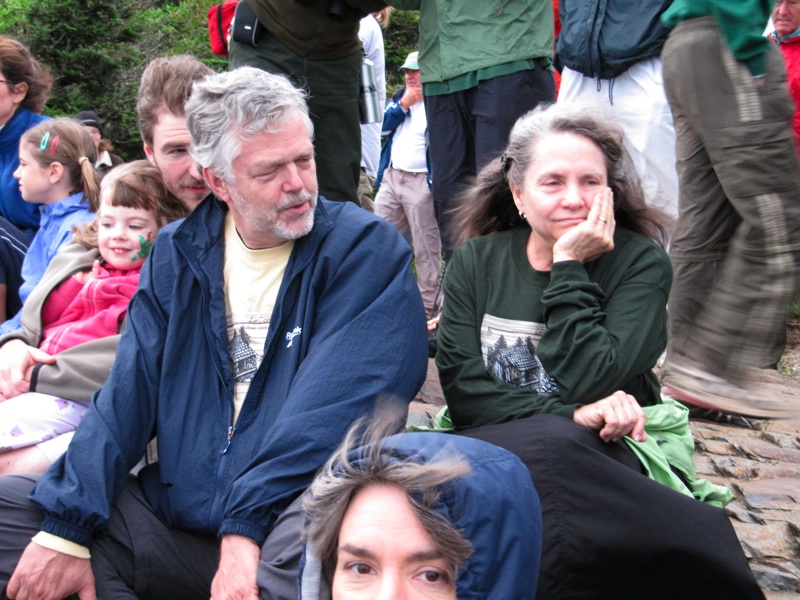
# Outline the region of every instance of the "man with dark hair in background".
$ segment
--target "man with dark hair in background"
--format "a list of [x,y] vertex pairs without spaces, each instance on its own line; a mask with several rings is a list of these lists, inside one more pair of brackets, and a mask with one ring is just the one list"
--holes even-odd
[[192,211],[211,191],[199,173],[189,152],[191,140],[187,127],[184,106],[191,93],[193,84],[213,73],[211,69],[188,54],[169,57],[157,58],[150,62],[142,76],[137,101],[137,109],[140,131],[147,159],[159,168],[168,190]]

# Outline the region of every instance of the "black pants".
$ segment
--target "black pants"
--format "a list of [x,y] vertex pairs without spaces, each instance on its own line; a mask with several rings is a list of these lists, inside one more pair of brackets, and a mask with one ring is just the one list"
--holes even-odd
[[672,490],[646,477],[637,458],[624,443],[606,443],[593,431],[558,415],[538,415],[502,424],[480,427],[461,433],[467,436],[487,441],[515,453],[528,467],[540,498],[543,516],[543,547],[537,599],[632,599],[697,600],[763,598],[725,511],[702,503]]
[[501,154],[507,145],[509,133],[518,118],[534,108],[541,102],[555,102],[555,85],[552,73],[537,64],[535,69],[522,71],[480,82],[476,87],[456,93],[425,97],[433,194],[444,254],[448,261],[454,249],[454,233],[451,223],[458,196],[482,167]]
[[[131,478],[128,486],[115,504],[107,533],[93,542],[91,560],[98,600],[124,599],[207,600],[210,596],[210,586],[217,569],[219,558],[219,540],[213,536],[206,536],[180,531],[162,522],[152,511],[135,479]],[[283,513],[262,547],[257,580],[262,599],[296,600],[297,596],[297,575],[302,548],[301,535],[303,516],[298,499]],[[41,525],[43,515],[26,497],[38,477],[32,476],[10,476],[0,478],[0,598],[5,599],[6,587],[20,556]]]

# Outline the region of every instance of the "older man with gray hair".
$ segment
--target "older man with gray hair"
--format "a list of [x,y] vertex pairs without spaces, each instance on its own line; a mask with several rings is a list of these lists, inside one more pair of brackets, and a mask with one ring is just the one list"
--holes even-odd
[[[110,379],[96,397],[66,454],[37,481],[31,477],[0,477],[0,589],[10,598],[62,598],[76,593],[80,598],[295,598],[302,522],[298,499],[355,419],[372,411],[377,401],[408,404],[423,381],[427,364],[424,313],[411,269],[408,246],[390,225],[349,203],[334,203],[318,197],[311,124],[303,95],[283,77],[245,67],[198,82],[186,107],[193,155],[213,193],[185,220],[163,229],[143,270]],[[156,435],[158,456],[132,479],[127,475]]]

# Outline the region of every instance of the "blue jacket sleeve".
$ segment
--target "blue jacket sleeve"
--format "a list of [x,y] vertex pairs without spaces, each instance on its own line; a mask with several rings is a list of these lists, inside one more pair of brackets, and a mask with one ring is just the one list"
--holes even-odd
[[402,108],[400,103],[405,87],[403,87],[395,94],[385,108],[383,123],[381,132],[381,136],[385,137],[393,134],[399,125],[408,117],[410,113]]
[[[115,376],[94,396],[92,403],[68,449],[42,477],[31,492],[31,499],[45,514],[42,530],[86,546],[91,544],[93,532],[105,529],[109,520],[111,506],[126,484],[129,472],[142,456],[153,432],[158,396],[158,385],[166,325],[165,311],[156,296],[154,272],[160,263],[169,264],[162,255],[170,252],[169,246],[157,240],[150,259],[146,261],[141,273],[139,290],[128,306],[128,325],[120,340],[114,366]],[[166,277],[162,281],[170,282],[172,278]],[[113,402],[113,398],[125,400]]]
[[405,409],[423,383],[427,368],[427,339],[424,310],[410,265],[410,251],[397,232],[387,223],[371,219],[365,228],[360,222],[341,223],[351,215],[344,215],[325,243],[329,252],[323,250],[315,269],[326,274],[319,282],[314,312],[317,318],[307,352],[293,378],[290,391],[277,420],[261,450],[233,484],[228,498],[226,514],[218,534],[246,535],[259,543],[286,503],[291,500],[286,491],[301,492],[344,437],[349,426],[358,418],[369,414],[382,404],[392,404]]

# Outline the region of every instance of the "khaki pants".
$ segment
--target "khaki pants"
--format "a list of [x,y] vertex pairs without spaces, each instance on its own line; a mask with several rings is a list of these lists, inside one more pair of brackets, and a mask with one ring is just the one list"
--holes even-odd
[[793,107],[787,92],[785,71],[779,51],[769,47],[765,76],[756,83],[746,65],[736,61],[711,17],[687,20],[673,29],[662,53],[665,87],[672,109],[677,139],[676,155],[680,185],[679,218],[670,253],[675,277],[669,301],[670,337],[667,358],[678,353],[700,363],[707,371],[740,383],[746,368],[775,366],[785,344],[785,314],[793,291],[795,266],[792,252],[797,248],[800,235],[800,172],[791,127]]
[[375,198],[375,214],[385,219],[403,233],[408,229],[411,233],[418,284],[428,318],[433,317],[434,303],[441,273],[441,243],[434,208],[432,195],[427,185],[426,173],[412,173],[388,167],[384,172],[380,188]]

